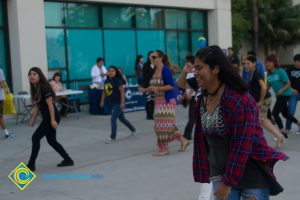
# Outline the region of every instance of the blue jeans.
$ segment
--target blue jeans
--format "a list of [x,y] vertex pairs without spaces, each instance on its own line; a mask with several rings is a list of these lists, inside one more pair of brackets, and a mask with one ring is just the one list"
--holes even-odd
[[131,123],[126,119],[122,110],[121,109],[120,105],[115,105],[112,107],[111,122],[111,129],[112,129],[111,133],[111,137],[112,139],[116,139],[117,131],[117,119],[119,118],[120,121],[133,132],[135,131],[135,129]]
[[[233,187],[227,199],[228,200],[241,200],[239,199],[246,200],[250,199],[263,200],[269,200],[269,192],[270,194],[269,188],[265,188],[247,189],[240,189]],[[212,182],[213,186],[213,191],[216,192],[218,188],[221,183],[221,180],[217,180]],[[219,200],[219,198],[215,197],[214,198],[215,200]]]
[[[300,93],[299,93],[295,95],[293,95],[291,96],[288,103],[288,110],[289,114],[293,116],[295,113],[297,105],[297,102],[300,101]],[[286,129],[289,130],[290,130],[292,126],[292,122],[288,120],[286,122]]]

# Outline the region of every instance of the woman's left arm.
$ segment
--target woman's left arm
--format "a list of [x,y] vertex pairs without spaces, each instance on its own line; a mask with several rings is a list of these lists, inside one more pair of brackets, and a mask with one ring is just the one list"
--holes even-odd
[[258,109],[254,100],[255,99],[250,98],[249,93],[240,97],[234,98],[234,97],[229,99],[225,109],[225,116],[229,117],[225,120],[226,126],[229,130],[230,138],[230,148],[228,157],[227,162],[225,174],[223,175],[222,182],[227,185],[235,187],[242,176],[244,172],[245,167],[252,149],[254,137],[255,132],[262,131],[259,124],[258,113]]
[[46,97],[46,102],[48,106],[49,112],[50,114],[51,124],[54,129],[57,129],[58,125],[55,119],[55,113],[54,109],[52,96],[51,96],[47,98]]

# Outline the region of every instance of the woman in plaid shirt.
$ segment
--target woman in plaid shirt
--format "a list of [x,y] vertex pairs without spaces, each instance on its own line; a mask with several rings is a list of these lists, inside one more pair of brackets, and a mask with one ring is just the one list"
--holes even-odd
[[274,191],[274,185],[278,186],[273,174],[273,167],[276,161],[289,159],[286,155],[269,147],[263,134],[263,130],[259,123],[259,111],[255,101],[248,92],[248,86],[232,68],[221,49],[217,46],[212,46],[199,50],[196,55],[195,68],[195,79],[187,81],[196,91],[199,86],[203,89],[196,103],[195,110],[195,115],[196,127],[194,139],[193,171],[195,181],[203,183],[212,182],[215,196],[216,199],[227,200],[240,200],[242,197],[246,199],[251,198],[261,200],[268,200],[270,193],[275,194],[278,190]]

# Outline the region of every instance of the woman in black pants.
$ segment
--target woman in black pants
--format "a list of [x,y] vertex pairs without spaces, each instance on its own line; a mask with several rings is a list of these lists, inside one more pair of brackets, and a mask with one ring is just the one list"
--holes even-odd
[[268,85],[273,88],[274,91],[276,95],[276,102],[273,109],[272,114],[281,132],[285,137],[286,138],[288,137],[284,129],[282,121],[279,115],[280,113],[284,116],[283,117],[292,122],[296,124],[300,127],[300,121],[299,121],[293,116],[289,114],[288,109],[288,102],[292,94],[292,91],[290,87],[290,81],[286,72],[281,68],[280,67],[278,63],[275,55],[271,55],[267,57],[266,61],[266,65],[268,72]]
[[64,159],[62,162],[57,165],[57,167],[71,166],[75,164],[66,152],[62,146],[62,145],[57,142],[56,137],[56,130],[58,126],[60,119],[59,113],[53,102],[55,95],[49,83],[42,72],[39,67],[34,67],[29,70],[28,76],[30,83],[31,96],[34,106],[32,117],[30,121],[29,126],[33,126],[36,120],[38,113],[40,112],[42,116],[42,122],[36,130],[32,137],[32,152],[27,166],[28,166],[31,171],[35,171],[35,163],[40,147],[40,141],[45,135],[49,145],[53,147]]

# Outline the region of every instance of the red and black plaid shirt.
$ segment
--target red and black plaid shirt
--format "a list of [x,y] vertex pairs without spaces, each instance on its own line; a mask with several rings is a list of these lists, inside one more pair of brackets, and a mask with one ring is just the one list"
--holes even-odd
[[[259,161],[268,171],[273,176],[273,168],[276,161],[289,159],[286,155],[268,146],[259,122],[258,112],[259,113],[256,103],[252,97],[247,92],[245,95],[241,95],[226,86],[224,93],[221,99],[221,106],[223,118],[226,129],[226,134],[230,139],[230,148],[226,166],[226,170],[222,178],[222,182],[226,184],[226,185],[237,186],[238,183],[244,172],[245,166],[249,156],[255,160]],[[208,157],[208,145],[204,134],[202,130],[200,111],[200,106],[204,96],[199,96],[195,108],[195,116],[196,126],[194,140],[193,169],[194,178],[196,182],[208,183],[210,171]]]

